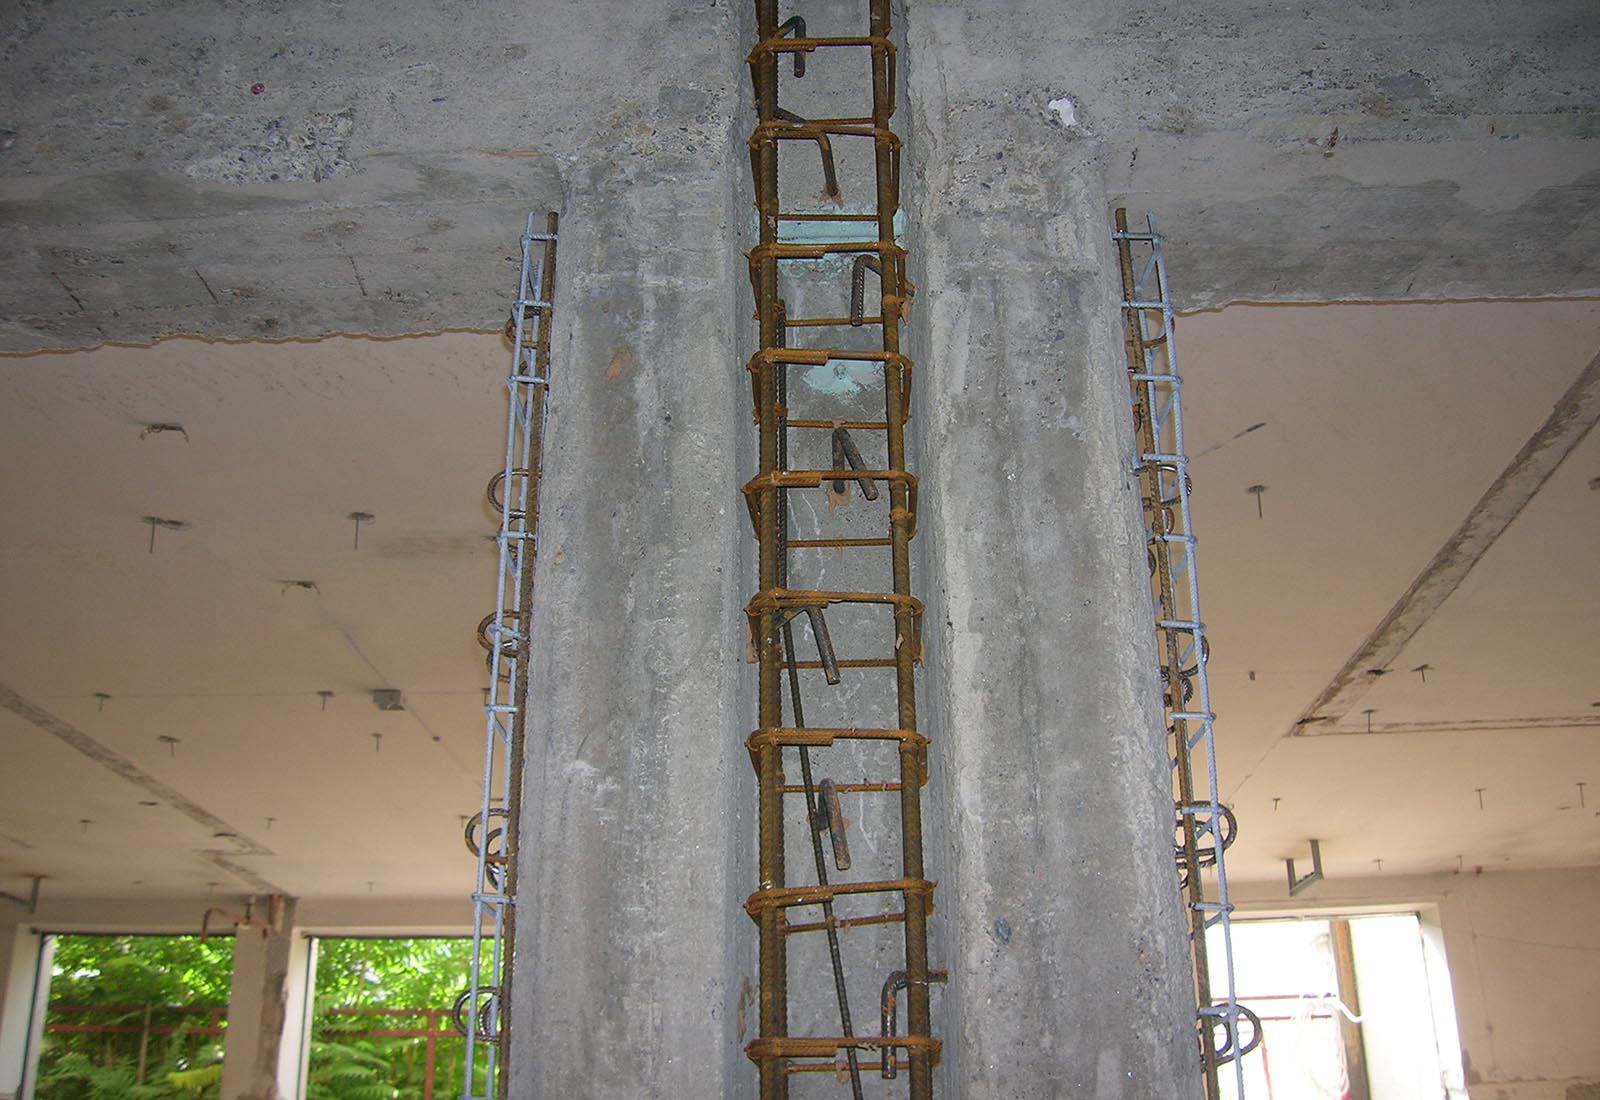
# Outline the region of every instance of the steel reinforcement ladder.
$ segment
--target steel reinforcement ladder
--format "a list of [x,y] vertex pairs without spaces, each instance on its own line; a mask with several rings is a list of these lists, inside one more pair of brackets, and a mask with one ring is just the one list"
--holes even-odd
[[[822,1083],[830,1073],[860,1098],[863,1070],[907,1082],[910,1097],[929,1098],[940,1045],[930,1034],[929,979],[926,924],[935,886],[924,875],[920,794],[926,778],[926,739],[917,732],[914,671],[920,655],[921,603],[910,594],[909,542],[915,533],[916,480],[905,468],[905,443],[912,365],[900,351],[900,325],[910,290],[894,228],[899,201],[900,141],[889,127],[895,108],[895,49],[890,40],[890,0],[871,0],[868,34],[850,37],[807,37],[803,17],[779,22],[777,0],[756,0],[759,41],[749,57],[759,121],[749,141],[760,239],[749,255],[761,349],[749,361],[759,442],[759,473],[743,489],[758,543],[758,591],[746,608],[758,670],[759,726],[746,741],[758,778],[759,886],[744,906],[759,928],[759,1034],[745,1049],[758,1068],[762,1100],[785,1098],[794,1073]],[[825,195],[839,201],[833,142],[871,143],[875,189],[871,213],[780,210],[779,146],[795,141],[815,144],[821,154]],[[845,790],[899,798],[899,877],[829,882],[820,833],[830,830],[838,869],[844,823],[836,797]],[[780,105],[780,73],[802,78],[807,57],[838,50],[861,51],[870,59],[871,103],[854,117],[805,119]],[[839,684],[841,675],[872,668],[893,670],[896,724],[806,728],[801,700],[801,672]],[[795,490],[846,490],[853,481],[873,501],[882,485],[890,498],[886,531],[872,538],[789,538],[789,495]],[[880,1035],[859,1037],[853,1025],[840,937],[888,924],[903,925],[903,968],[888,974],[882,984]],[[844,422],[824,408],[791,408],[790,369],[824,367],[836,360],[882,375],[884,419]],[[831,591],[789,588],[791,549],[829,547],[838,553],[888,551],[887,590]],[[852,740],[896,748],[898,765],[894,776],[850,785],[813,781],[812,750]],[[842,263],[852,276],[850,316],[790,317],[779,291],[783,280],[836,279]],[[790,1028],[791,997],[809,989],[836,1000],[840,1026],[834,1034],[793,1035]],[[883,625],[858,631],[871,656],[839,658],[826,623],[826,609],[837,606],[843,617],[865,616]],[[826,936],[831,973],[789,973],[788,936],[821,932]],[[791,435],[830,431],[834,469],[790,469]],[[809,832],[815,881],[791,879],[785,866],[785,827],[794,819]],[[861,239],[785,244],[779,226],[809,221],[863,230]],[[882,332],[876,350],[829,347],[827,334],[840,328]],[[885,468],[866,469],[854,433],[883,433]],[[792,621],[803,613],[811,630],[818,660],[797,659]],[[870,904],[875,897],[901,905],[851,917],[835,916],[835,906]],[[880,291],[878,316],[868,316],[863,300],[867,270],[877,273]],[[789,347],[789,332],[823,334],[813,346]],[[896,1035],[897,995],[906,991],[906,1031]],[[801,784],[785,784],[786,764],[798,762]],[[790,916],[806,909],[817,916],[793,923]],[[783,698],[786,677],[791,701],[787,723]]]
[[[1125,209],[1116,210],[1114,238],[1119,255],[1127,360],[1133,399],[1137,454],[1134,470],[1140,479],[1161,669],[1162,698],[1170,740],[1175,802],[1175,860],[1189,923],[1202,1075],[1207,1100],[1220,1100],[1223,1067],[1231,1064],[1232,1098],[1245,1093],[1241,1058],[1260,1042],[1260,1021],[1236,1000],[1225,851],[1233,843],[1236,821],[1219,797],[1212,711],[1206,667],[1210,650],[1200,609],[1181,398],[1174,330],[1161,238],[1150,218],[1146,232],[1129,231]],[[1222,957],[1214,969],[1210,948],[1219,946]],[[1197,786],[1195,755],[1204,763]],[[1247,1034],[1241,1034],[1239,1019],[1248,1020]]]
[[526,726],[530,627],[537,549],[537,520],[550,373],[550,325],[556,254],[558,215],[548,213],[544,232],[535,231],[535,216],[530,213],[522,239],[518,290],[505,331],[512,344],[504,467],[488,482],[487,497],[499,516],[496,609],[479,622],[477,637],[487,652],[488,682],[484,707],[486,731],[481,804],[466,826],[466,842],[476,861],[469,988],[456,1001],[453,1021],[466,1040],[462,1100],[505,1100],[508,1076],[504,1071],[510,1039],[507,1018],[515,937],[516,854]]

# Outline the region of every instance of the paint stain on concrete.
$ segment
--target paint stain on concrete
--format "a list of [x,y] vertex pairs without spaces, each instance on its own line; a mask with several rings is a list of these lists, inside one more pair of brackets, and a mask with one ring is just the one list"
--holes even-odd
[[859,393],[870,384],[881,379],[882,368],[874,363],[851,360],[830,360],[827,364],[807,368],[800,376],[801,383],[818,393],[836,397],[849,397]]
[[611,360],[605,372],[605,377],[609,380],[614,380],[619,377],[632,361],[632,351],[626,347],[618,350]]

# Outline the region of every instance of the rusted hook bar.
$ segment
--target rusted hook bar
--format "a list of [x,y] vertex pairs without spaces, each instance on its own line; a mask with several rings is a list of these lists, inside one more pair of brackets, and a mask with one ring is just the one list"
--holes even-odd
[[508,861],[506,823],[510,817],[504,808],[490,808],[488,815],[490,824],[486,831],[484,827],[485,818],[482,810],[475,814],[466,822],[464,829],[464,840],[468,849],[475,858],[480,854],[480,833],[484,833],[481,843],[485,868],[485,876],[491,886],[498,890]]
[[[777,36],[781,38],[792,32],[796,39],[807,39],[806,23],[803,17],[796,15],[791,17],[779,26]],[[805,77],[806,68],[806,51],[797,50],[792,54],[793,60],[793,75],[797,78]]]
[[[516,525],[523,524],[527,517],[527,509],[536,502],[538,480],[535,471],[519,466],[511,469],[512,506],[506,514],[511,524]],[[496,513],[501,513],[506,507],[503,492],[508,481],[506,470],[495,474],[487,485],[486,498]]]
[[817,646],[826,681],[830,685],[838,685],[841,681],[838,662],[825,619],[822,605],[808,605],[803,608],[809,619]]
[[[881,1036],[885,1041],[897,1036],[897,993],[908,986],[910,980],[904,970],[891,972],[882,989],[881,1000]],[[897,1073],[896,1059],[887,1056],[882,1060],[881,1076],[885,1079],[894,1079]],[[946,970],[930,969],[928,975],[928,983],[947,983],[948,975]],[[893,1049],[886,1042],[885,1050]]]
[[[824,178],[824,196],[836,204],[842,204],[842,194],[839,187],[831,142],[826,133],[819,130],[813,133],[821,159]],[[779,106],[775,113],[778,119],[799,126],[806,126],[811,121]]]
[[869,268],[882,277],[882,265],[870,255],[863,254],[857,256],[853,263],[850,308],[850,322],[853,327],[859,327],[864,323],[865,303],[865,272]]
[[[842,472],[847,468],[857,471],[865,470],[864,461],[857,446],[845,427],[835,427],[832,436],[832,453],[834,469]],[[859,476],[856,480],[865,499],[871,501],[878,499],[879,493],[873,478]],[[835,478],[832,483],[833,493],[838,494],[846,493],[847,483],[844,478]]]
[[472,1005],[474,991],[470,989],[462,993],[456,1000],[451,1011],[451,1021],[457,1033],[464,1037],[471,1033],[474,1038],[483,1042],[497,1042],[500,1038],[501,993],[499,987],[480,987],[476,991],[480,1003]]
[[820,831],[827,831],[830,835],[836,869],[842,871],[849,870],[851,861],[846,832],[846,826],[836,784],[830,779],[822,779],[817,786],[820,802],[815,811],[814,826]]

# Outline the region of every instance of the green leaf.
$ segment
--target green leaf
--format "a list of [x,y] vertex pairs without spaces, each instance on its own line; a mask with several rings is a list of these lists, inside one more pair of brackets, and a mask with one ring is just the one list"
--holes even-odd
[[221,1061],[213,1064],[192,1069],[168,1072],[165,1077],[170,1084],[183,1091],[198,1094],[206,1088],[221,1083],[223,1068]]

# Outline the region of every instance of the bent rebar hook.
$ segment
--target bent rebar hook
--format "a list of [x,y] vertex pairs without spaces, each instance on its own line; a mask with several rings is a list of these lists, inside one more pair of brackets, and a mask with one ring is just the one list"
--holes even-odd
[[826,683],[837,686],[841,681],[839,666],[821,605],[810,605],[803,608],[809,620],[817,646]]
[[[831,142],[826,134],[819,130],[812,135],[818,146],[824,177],[824,195],[835,204],[842,204],[842,194],[839,187]],[[775,112],[777,119],[799,127],[809,126],[812,121],[784,108],[778,107]]]
[[[805,39],[807,35],[805,20],[799,14],[791,17],[778,28],[777,37],[784,37],[792,31],[796,39]],[[806,50],[798,49],[793,52],[793,75],[797,78],[804,77],[806,69]]]
[[[885,1041],[882,1047],[881,1074],[882,1079],[894,1079],[897,1075],[898,1067],[894,1053],[895,1047],[886,1041],[897,1036],[898,992],[909,985],[909,977],[905,971],[898,970],[891,973],[882,987],[881,1000],[881,1020],[880,1035]],[[948,974],[947,970],[931,969],[927,971],[929,984],[948,983]]]
[[813,827],[829,833],[834,856],[835,867],[841,871],[848,870],[852,864],[846,833],[846,825],[836,785],[832,779],[825,778],[821,780],[817,787],[820,803],[814,811]]
[[[846,429],[841,426],[834,429],[832,435],[832,448],[833,468],[841,473],[847,469],[862,471],[866,466],[858,448]],[[877,500],[879,492],[872,478],[863,476],[854,479],[860,487],[863,497],[869,501]],[[847,489],[847,481],[843,478],[835,478],[832,483],[833,493],[842,495]]]
[[860,327],[864,322],[865,271],[870,268],[882,278],[882,267],[880,261],[869,255],[863,254],[856,257],[853,263],[850,306],[850,322],[853,327]]

